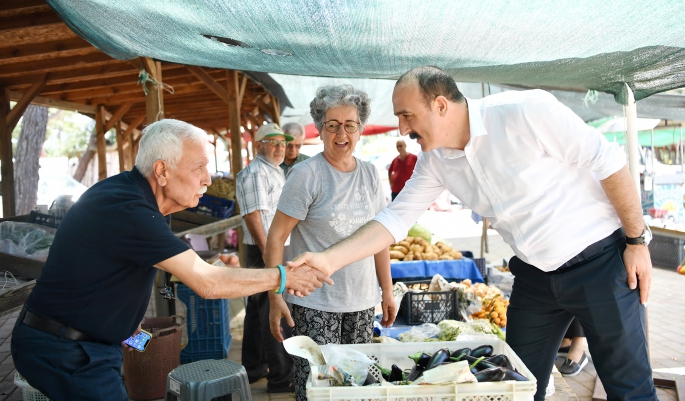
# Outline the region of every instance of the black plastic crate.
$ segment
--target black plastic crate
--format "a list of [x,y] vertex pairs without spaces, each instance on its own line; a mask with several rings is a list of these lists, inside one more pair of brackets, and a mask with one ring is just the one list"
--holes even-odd
[[685,240],[679,238],[669,237],[657,234],[654,234],[649,246],[651,260],[653,265],[662,267],[673,268],[679,265],[685,256],[683,248],[685,244]]
[[[428,292],[412,292],[411,290],[405,294],[400,307],[399,313],[404,313],[407,323],[411,325],[416,325],[426,323],[437,323],[443,320],[448,319],[458,320],[458,291]],[[430,280],[426,281],[402,281],[408,286],[415,284],[430,284]]]
[[472,259],[476,265],[480,273],[483,278],[485,284],[488,284],[487,270],[486,267],[486,259],[484,258],[472,258]]
[[234,211],[235,203],[234,201],[222,198],[207,195],[203,195],[200,199],[198,205],[194,208],[186,209],[189,211],[200,214],[221,218],[227,218],[232,216]]
[[35,224],[54,228],[58,228],[59,225],[62,219],[52,215],[44,214],[34,211],[30,211],[29,222]]

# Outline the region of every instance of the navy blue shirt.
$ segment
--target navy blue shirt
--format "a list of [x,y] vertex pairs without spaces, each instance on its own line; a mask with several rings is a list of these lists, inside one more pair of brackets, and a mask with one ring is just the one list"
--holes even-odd
[[54,320],[112,344],[120,343],[133,333],[144,316],[157,270],[152,266],[185,251],[190,248],[172,233],[168,224],[168,218],[162,215],[147,179],[135,168],[131,171],[122,173],[99,182],[86,191],[72,207],[61,221],[41,274],[26,303],[27,308],[34,313]]

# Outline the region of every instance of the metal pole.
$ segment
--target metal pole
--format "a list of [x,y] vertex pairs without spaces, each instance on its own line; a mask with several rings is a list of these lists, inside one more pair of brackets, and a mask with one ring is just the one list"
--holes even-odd
[[680,153],[681,169],[681,173],[683,172],[685,165],[685,164],[683,160],[684,151],[683,153],[682,134],[682,125],[680,125],[680,138],[679,142],[680,148]]
[[652,127],[651,132],[651,149],[650,153],[651,157],[651,167],[652,169],[650,175],[654,175],[655,170],[654,169],[654,162],[655,158],[654,153],[654,130]]
[[628,102],[624,109],[624,111],[627,122],[626,145],[627,143],[629,170],[636,186],[638,196],[641,200],[640,176],[639,165],[639,148],[637,128],[637,121],[636,104],[633,92],[627,84],[624,84],[626,88],[628,96]]

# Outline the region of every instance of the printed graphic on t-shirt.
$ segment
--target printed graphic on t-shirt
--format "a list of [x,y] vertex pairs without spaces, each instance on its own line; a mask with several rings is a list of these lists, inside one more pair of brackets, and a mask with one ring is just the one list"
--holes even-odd
[[360,227],[367,222],[371,220],[374,216],[371,206],[371,200],[369,197],[369,191],[364,187],[357,188],[353,196],[355,202],[349,203],[337,203],[330,206],[333,210],[329,224],[336,232],[344,236],[349,236]]

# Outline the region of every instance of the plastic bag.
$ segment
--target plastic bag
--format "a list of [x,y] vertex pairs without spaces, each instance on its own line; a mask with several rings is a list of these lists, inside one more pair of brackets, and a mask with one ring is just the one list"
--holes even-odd
[[395,302],[395,303],[398,307],[399,308],[403,299],[405,294],[408,292],[408,288],[405,284],[401,282],[398,282],[394,284],[393,289],[393,295]]
[[412,327],[411,329],[405,332],[398,335],[398,339],[402,342],[423,342],[429,339],[438,335],[440,330],[436,324],[430,323],[425,323],[420,325]]
[[454,320],[444,320],[438,323],[438,327],[440,328],[440,332],[438,335],[438,339],[442,341],[456,341],[457,337],[463,332],[471,331],[470,325],[467,323]]
[[331,365],[337,368],[337,373],[332,377],[344,377],[343,382],[337,385],[350,386],[362,386],[366,380],[368,373],[369,366],[373,365],[374,361],[364,354],[360,352],[338,344],[327,344],[320,347],[327,365]]
[[22,257],[45,261],[49,252],[49,248],[53,243],[55,230],[48,227],[44,227],[34,224],[9,221],[0,223],[0,252]]

